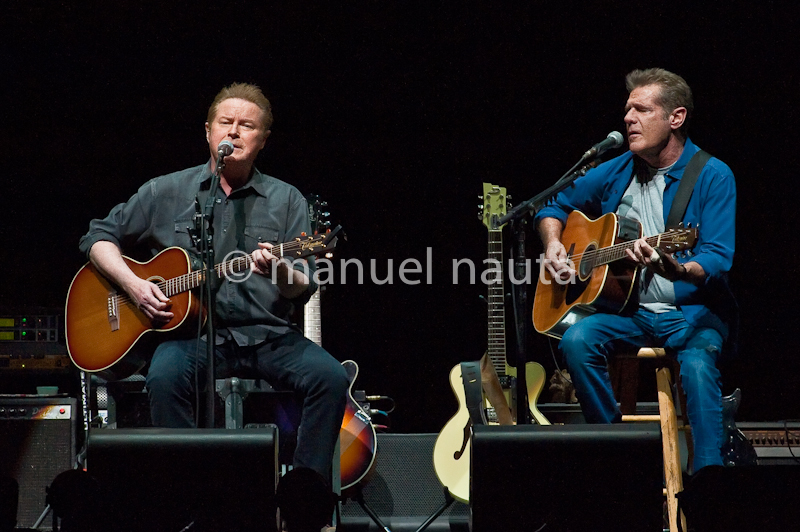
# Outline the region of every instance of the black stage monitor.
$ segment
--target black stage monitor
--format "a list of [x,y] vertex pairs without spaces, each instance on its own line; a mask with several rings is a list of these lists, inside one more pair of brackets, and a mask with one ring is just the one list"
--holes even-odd
[[87,471],[98,482],[104,498],[100,511],[110,521],[112,530],[131,532],[177,532],[181,530],[222,532],[275,531],[275,491],[278,475],[277,444],[277,428],[268,427],[255,429],[172,429],[149,428],[129,429],[101,429],[91,431],[87,453]]
[[660,429],[656,423],[597,425],[579,424],[565,425],[475,426],[472,443],[470,504],[473,530],[533,530],[562,531],[587,530],[661,530],[663,503],[663,467]]

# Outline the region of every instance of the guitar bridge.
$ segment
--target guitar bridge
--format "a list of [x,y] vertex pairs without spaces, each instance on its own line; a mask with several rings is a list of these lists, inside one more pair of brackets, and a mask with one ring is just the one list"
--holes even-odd
[[108,321],[112,332],[119,330],[118,300],[118,295],[114,292],[110,292],[107,302]]

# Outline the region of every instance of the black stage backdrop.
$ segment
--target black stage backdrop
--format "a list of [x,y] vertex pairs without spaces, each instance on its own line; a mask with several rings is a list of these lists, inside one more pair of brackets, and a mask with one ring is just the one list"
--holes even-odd
[[[0,243],[3,259],[0,305],[62,307],[71,278],[85,261],[76,247],[91,218],[105,215],[112,206],[127,199],[145,179],[204,162],[208,156],[202,127],[209,102],[223,85],[242,80],[261,85],[274,105],[275,126],[258,168],[328,200],[333,221],[345,226],[349,240],[336,258],[376,262],[378,278],[386,278],[388,261],[393,259],[394,284],[356,282],[354,267],[326,289],[323,298],[323,345],[340,360],[355,359],[362,368],[358,388],[395,398],[392,432],[438,432],[457,407],[448,385],[448,370],[459,361],[479,359],[486,345],[485,285],[453,280],[453,259],[484,260],[488,235],[476,216],[483,181],[506,186],[516,203],[535,195],[559,178],[585,151],[613,130],[623,131],[624,76],[630,69],[659,66],[681,73],[694,89],[697,109],[691,135],[694,142],[731,165],[738,180],[738,252],[731,277],[742,309],[741,358],[724,368],[725,388],[745,390],[739,420],[797,419],[800,358],[796,352],[797,237],[798,207],[796,184],[798,66],[795,7],[774,1],[709,3],[678,1],[651,7],[613,7],[609,2],[358,2],[279,1],[220,1],[209,7],[193,2],[18,2],[4,3],[0,39],[3,114],[0,122],[4,192],[0,197]],[[529,357],[553,369],[548,341],[530,330]],[[399,264],[409,257],[421,262],[425,271],[408,276],[423,282],[406,286],[399,278]],[[532,258],[541,251],[534,233],[528,233],[529,253]]]

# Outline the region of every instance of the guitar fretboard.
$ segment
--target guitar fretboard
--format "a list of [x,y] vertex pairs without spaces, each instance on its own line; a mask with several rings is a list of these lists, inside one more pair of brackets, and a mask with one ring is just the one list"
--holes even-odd
[[501,229],[489,229],[488,257],[490,261],[490,273],[487,277],[488,285],[488,355],[499,378],[506,376],[505,366],[506,348],[505,326],[504,279],[502,263],[503,257],[503,241]]
[[[627,257],[626,250],[633,249],[635,241],[628,241],[599,249],[592,249],[570,257],[574,262],[583,261],[587,261],[591,268],[608,264]],[[660,234],[645,238],[646,242],[653,248],[666,248],[670,250],[683,249],[688,247],[688,240],[686,234],[686,230],[671,230]]]
[[320,289],[318,289],[311,297],[304,307],[304,320],[303,322],[304,334],[308,339],[321,346],[321,319],[320,296]]
[[[167,297],[197,288],[205,282],[207,270],[198,270],[158,283],[158,286]],[[301,257],[306,255],[315,246],[319,245],[319,241],[297,239],[293,241],[280,244],[273,247],[270,252],[279,259],[289,256]],[[218,278],[222,279],[248,270],[253,262],[252,255],[243,253],[239,256],[214,266],[213,270]]]
[[[276,245],[270,250],[273,255],[279,259],[286,257],[302,258],[325,249],[329,240],[335,233],[327,234],[305,238],[297,238],[292,241]],[[170,297],[199,287],[205,282],[207,273],[205,269],[190,272],[156,283],[165,296]],[[222,279],[244,272],[249,269],[253,261],[252,255],[243,253],[234,258],[216,265],[212,269],[218,278]],[[112,293],[108,299],[108,316],[116,316],[119,305],[130,305],[132,302],[127,294]]]

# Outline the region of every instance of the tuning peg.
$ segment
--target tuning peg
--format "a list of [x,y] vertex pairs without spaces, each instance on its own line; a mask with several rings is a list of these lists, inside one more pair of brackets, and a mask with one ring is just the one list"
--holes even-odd
[[513,197],[509,194],[507,194],[506,197],[507,200],[511,200],[512,198]]

